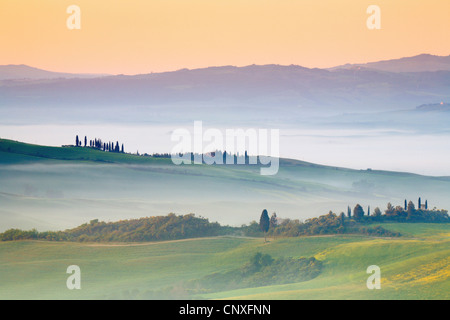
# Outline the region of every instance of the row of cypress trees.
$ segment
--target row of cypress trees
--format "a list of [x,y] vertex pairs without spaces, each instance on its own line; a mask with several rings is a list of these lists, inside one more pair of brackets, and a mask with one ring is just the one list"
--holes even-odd
[[[357,204],[353,210],[353,216],[357,218],[361,217],[365,215],[364,210],[361,206],[362,205]],[[410,211],[414,211],[415,209],[414,203],[411,201],[408,202],[405,198],[404,205],[404,211],[406,212]],[[428,201],[426,200],[424,205],[422,207],[422,201],[420,197],[419,196],[418,203],[418,207],[419,211],[421,209],[428,210]],[[352,211],[349,205],[347,211],[347,216],[350,218],[352,215]],[[380,215],[381,211],[377,207],[374,212],[375,215]],[[371,216],[371,211],[370,206],[368,206],[367,215],[367,216]],[[393,207],[389,202],[388,206],[387,211],[392,211],[390,207],[394,208]]]
[[[124,144],[122,143],[120,148],[118,140],[116,143],[112,142],[104,142],[100,139],[94,138],[93,140],[89,140],[89,145],[88,142],[87,136],[85,136],[84,141],[84,147],[88,147],[97,149],[103,151],[111,152],[124,153]],[[76,137],[75,146],[79,147],[83,147],[83,143],[82,142],[77,135]]]

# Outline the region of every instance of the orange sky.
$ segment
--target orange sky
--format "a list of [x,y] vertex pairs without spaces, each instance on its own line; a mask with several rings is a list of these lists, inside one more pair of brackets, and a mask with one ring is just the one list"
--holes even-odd
[[[450,0],[218,0],[0,0],[0,64],[25,64],[53,71],[93,73],[134,74],[223,65],[276,64],[296,64],[308,67],[329,67],[349,62],[358,63],[410,56],[422,53],[450,55]],[[366,10],[371,3],[381,7],[381,30],[369,30],[366,26],[367,15]],[[81,30],[69,30],[66,26],[67,15],[66,8],[73,3],[81,8]]]

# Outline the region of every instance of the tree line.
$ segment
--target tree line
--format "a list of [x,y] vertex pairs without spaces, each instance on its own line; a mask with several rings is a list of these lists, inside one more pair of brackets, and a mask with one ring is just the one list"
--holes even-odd
[[[428,205],[427,200],[421,209],[416,209],[412,201],[406,202],[406,207],[398,206],[395,207],[389,202],[383,214],[380,208],[376,207],[372,214],[369,206],[366,214],[362,206],[358,204],[354,207],[353,212],[348,206],[347,216],[343,211],[338,215],[330,211],[327,215],[323,215],[309,219],[303,222],[296,219],[279,219],[274,212],[270,218],[266,209],[264,209],[260,217],[259,223],[253,221],[247,228],[246,234],[256,236],[263,233],[266,242],[266,236],[282,236],[293,237],[305,235],[315,235],[336,234],[351,233],[375,236],[393,237],[402,236],[397,232],[393,232],[385,229],[381,226],[365,226],[374,223],[392,222],[405,223],[450,223],[450,218],[447,210],[428,210]],[[419,197],[419,205],[421,205],[421,201]]]
[[139,242],[169,240],[226,235],[261,236],[271,236],[292,237],[314,235],[349,234],[361,234],[373,236],[396,237],[401,234],[384,229],[381,225],[376,226],[368,225],[373,223],[396,222],[449,223],[450,219],[447,210],[434,210],[416,209],[411,200],[407,205],[406,210],[401,206],[394,207],[390,202],[382,215],[380,208],[376,208],[372,215],[366,215],[361,205],[357,204],[351,213],[346,215],[342,212],[338,215],[331,211],[327,214],[301,221],[297,219],[279,219],[274,212],[270,218],[268,212],[265,208],[260,217],[259,223],[255,221],[240,227],[222,226],[216,222],[210,222],[207,218],[197,217],[193,214],[183,215],[176,215],[172,213],[166,216],[159,216],[113,222],[100,222],[96,219],[75,228],[62,231],[53,231],[39,232],[35,229],[27,231],[16,229],[10,229],[0,234],[0,241],[27,240],[110,242]]
[[80,140],[78,135],[76,135],[75,142],[75,146],[78,147],[85,147],[93,148],[98,150],[107,152],[124,153],[124,146],[123,142],[120,147],[118,141],[114,142],[116,143],[110,141],[108,142],[103,142],[102,139],[95,138],[91,140],[88,141],[88,139],[86,135],[84,138],[84,145],[82,140]]
[[255,156],[249,155],[247,151],[242,154],[238,153],[240,152],[233,153],[226,151],[217,150],[212,152],[206,153],[199,153],[189,152],[173,154],[167,153],[140,154],[137,151],[137,155],[150,156],[156,158],[171,158],[175,156],[182,159],[192,162],[201,162],[204,164],[238,164],[247,165],[249,164],[262,165],[261,161],[260,156]]
[[[358,204],[354,207],[353,212],[349,206],[347,212],[347,217],[352,218],[357,221],[374,222],[432,222],[436,223],[445,222],[449,222],[448,210],[440,210],[433,208],[432,210],[428,209],[428,201],[422,202],[421,198],[418,199],[418,207],[416,208],[414,202],[405,200],[403,206],[399,205],[395,206],[389,202],[383,213],[379,207],[375,208],[372,213],[369,205],[366,213],[360,204]],[[340,215],[344,215],[343,211]]]
[[368,227],[352,219],[348,219],[343,215],[338,215],[330,211],[328,214],[308,219],[304,222],[297,219],[286,219],[278,220],[275,213],[268,219],[263,212],[262,216],[259,224],[255,221],[248,226],[245,233],[249,236],[259,236],[263,232],[266,242],[266,236],[277,237],[292,237],[305,236],[322,235],[345,234],[361,234],[373,236],[394,237],[402,236],[399,233],[390,231],[385,229],[380,226]]
[[86,242],[142,242],[191,238],[223,235],[230,232],[230,227],[224,227],[215,222],[209,222],[207,218],[197,217],[193,214],[183,215],[176,215],[172,213],[166,216],[158,216],[112,222],[101,222],[96,219],[75,228],[63,231],[55,231],[39,232],[34,229],[30,231],[24,231],[17,229],[11,229],[0,234],[0,241],[27,240],[71,241]]
[[[225,165],[228,162],[230,163],[249,164],[261,164],[259,156],[250,156],[246,150],[243,155],[238,153],[234,154],[226,151],[217,150],[206,154],[190,152],[186,153],[178,153],[177,156],[187,158],[192,162],[196,161],[196,159],[201,159],[202,163],[206,164],[211,159],[220,157]],[[124,144],[118,141],[114,142],[105,142],[98,138],[95,138],[89,141],[86,135],[83,140],[76,134],[75,141],[75,145],[73,146],[80,147],[91,148],[106,152],[125,153],[124,148]],[[142,156],[146,156],[156,158],[171,158],[176,154],[166,153],[154,153],[150,154],[146,153],[140,154],[138,150],[135,155]]]

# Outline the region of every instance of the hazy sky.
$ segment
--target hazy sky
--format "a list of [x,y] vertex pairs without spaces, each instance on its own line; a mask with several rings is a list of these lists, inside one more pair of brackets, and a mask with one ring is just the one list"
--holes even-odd
[[[308,67],[329,67],[349,62],[357,63],[404,57],[423,53],[450,55],[450,0],[444,0],[215,0],[0,0],[0,64],[24,64],[55,71],[95,73],[133,74],[222,65],[277,64],[296,64]],[[381,10],[381,30],[369,30],[365,23],[369,16],[366,12],[369,5],[378,5]],[[81,10],[81,30],[69,30],[65,23],[70,15],[65,10],[71,5],[78,5]]]

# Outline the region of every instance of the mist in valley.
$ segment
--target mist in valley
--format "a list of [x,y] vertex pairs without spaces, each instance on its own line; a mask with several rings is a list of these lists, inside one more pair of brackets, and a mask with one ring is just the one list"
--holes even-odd
[[280,129],[280,156],[320,164],[358,169],[374,169],[407,172],[437,176],[450,176],[450,131],[447,126],[450,119],[450,109],[434,110],[423,110],[413,106],[409,109],[387,111],[341,112],[324,108],[320,113],[316,110],[305,108],[279,108],[275,105],[270,107],[215,108],[214,106],[160,106],[108,108],[101,107],[81,108],[49,108],[1,107],[0,113],[0,137],[36,144],[57,146],[74,144],[75,136],[79,135],[81,139],[97,137],[105,141],[119,141],[124,144],[127,153],[171,153],[176,143],[170,139],[174,130],[184,128],[193,134],[194,121],[202,121],[204,131],[210,128],[218,129],[225,134],[225,129]]

